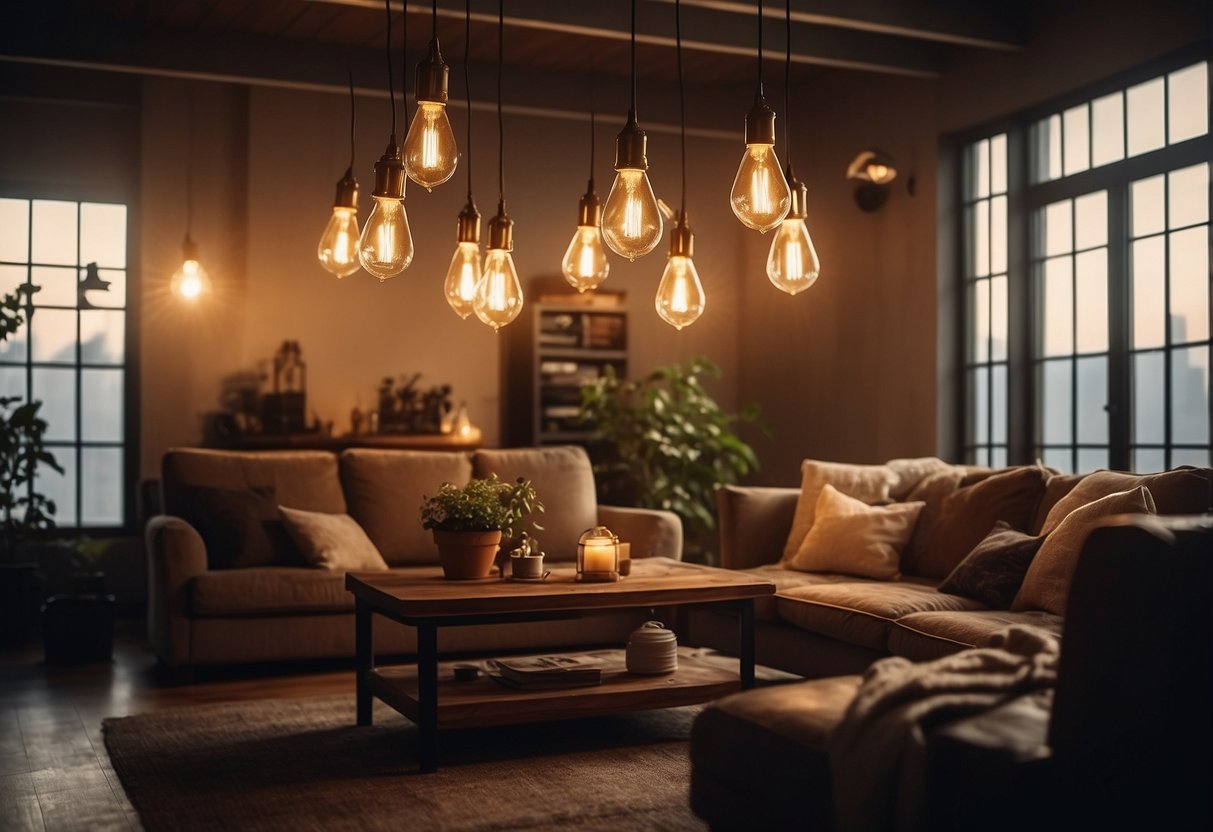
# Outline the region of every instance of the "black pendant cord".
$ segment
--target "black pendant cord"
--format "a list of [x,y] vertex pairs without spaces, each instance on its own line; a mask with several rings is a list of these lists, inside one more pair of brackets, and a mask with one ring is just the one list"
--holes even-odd
[[472,195],[472,103],[470,84],[470,63],[469,59],[470,51],[470,6],[471,0],[465,0],[465,45],[464,58],[465,92],[467,107],[467,129],[466,152],[467,194],[469,206],[473,202]]
[[402,4],[403,10],[402,19],[403,38],[402,51],[402,98],[404,113],[404,132],[407,137],[410,127],[410,118],[408,106],[408,84],[407,80],[408,68],[407,52],[408,44],[408,4],[406,0]]
[[502,109],[502,83],[504,39],[504,0],[498,0],[499,20],[497,74],[497,116],[499,132],[499,214],[504,214],[504,125]]
[[594,192],[594,169],[596,138],[595,134],[596,130],[596,110],[591,100],[590,125],[591,141],[590,145],[589,174],[588,183],[590,192]]
[[189,128],[187,170],[187,192],[186,196],[187,212],[187,226],[186,239],[189,240],[192,227],[192,206],[195,136],[194,132],[195,118],[195,106],[193,85],[191,84],[188,92],[187,101],[188,127]]
[[385,37],[385,43],[387,66],[387,72],[389,88],[389,99],[391,104],[392,122],[392,143],[395,143],[397,123],[396,102],[394,96],[394,79],[392,67],[391,49],[392,29],[392,17],[390,0],[385,0],[385,8],[387,19],[387,31]]
[[784,110],[783,114],[785,139],[784,144],[784,152],[789,168],[791,164],[790,141],[790,73],[792,57],[791,45],[792,41],[791,34],[791,0],[785,0],[786,55],[785,63]]
[[631,7],[631,23],[630,56],[631,90],[630,112],[634,118],[636,111],[637,92],[636,77],[636,24],[637,4],[636,0],[632,0]]
[[352,172],[355,162],[356,132],[356,101],[351,67],[347,65],[350,99],[350,159],[349,170]]
[[680,109],[681,176],[681,212],[680,219],[681,223],[686,223],[686,154],[685,111],[685,98],[682,57],[680,0],[675,0],[676,24],[676,48]]
[[[436,41],[438,37],[437,32],[437,22],[438,18],[437,11],[437,0],[433,0],[432,7],[432,39]],[[406,8],[407,6],[407,0],[406,1]]]
[[758,0],[758,93],[761,97],[763,93],[763,5],[762,0]]

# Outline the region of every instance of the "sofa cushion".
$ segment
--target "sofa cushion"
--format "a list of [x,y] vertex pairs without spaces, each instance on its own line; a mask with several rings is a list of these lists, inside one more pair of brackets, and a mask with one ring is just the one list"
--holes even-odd
[[803,587],[830,584],[855,582],[857,580],[854,576],[833,573],[803,572],[788,569],[781,564],[768,564],[762,566],[746,570],[748,574],[774,582],[776,589],[774,595],[763,596],[755,599],[755,615],[757,619],[773,622],[779,622],[780,618],[776,610],[777,599],[780,594]]
[[1072,491],[1075,486],[1087,475],[1084,474],[1051,474],[1047,480],[1045,490],[1037,507],[1036,512],[1032,525],[1028,531],[1034,535],[1041,535],[1048,514],[1059,501]]
[[546,558],[555,561],[575,561],[577,543],[582,533],[598,523],[595,485],[590,461],[584,449],[578,446],[554,446],[553,447],[491,450],[477,450],[473,457],[473,476],[481,479],[495,472],[501,480],[512,483],[518,476],[532,481],[546,512],[530,518],[543,526],[543,530],[525,529],[539,539]]
[[1036,555],[1012,604],[1012,609],[1016,611],[1038,609],[1064,616],[1074,573],[1080,552],[1087,536],[1104,518],[1112,515],[1138,513],[1155,514],[1155,505],[1151,493],[1146,487],[1138,485],[1130,490],[1114,493],[1082,506],[1067,514],[1060,524],[1048,534]]
[[388,564],[392,566],[438,562],[438,553],[430,531],[423,528],[418,518],[423,496],[434,494],[445,481],[463,486],[472,476],[471,458],[466,454],[449,452],[361,449],[348,449],[340,455],[340,474],[351,516],[360,524]]
[[966,466],[950,466],[927,475],[911,490],[906,500],[924,503],[913,531],[902,553],[901,568],[903,574],[920,574],[919,561],[925,557],[928,541],[937,522],[945,499],[961,486],[967,475]]
[[350,612],[354,607],[353,597],[344,587],[344,573],[307,567],[292,568],[278,567],[264,567],[234,570],[210,571],[194,577],[190,583],[191,614],[195,616],[244,616]]
[[1027,531],[1031,526],[1037,506],[1044,492],[1048,474],[1042,467],[1024,466],[1000,471],[975,484],[959,488],[945,498],[924,549],[915,562],[917,574],[943,579],[984,539],[998,521],[1004,521],[1017,531]]
[[889,633],[887,648],[891,653],[916,661],[927,661],[972,647],[985,646],[994,633],[1012,624],[1031,626],[1058,637],[1062,635],[1063,617],[1043,611],[973,610],[917,612],[903,616],[894,623]]
[[862,501],[842,494],[828,483],[820,491],[813,524],[793,558],[785,563],[788,568],[804,571],[833,572],[878,579],[892,580],[900,577],[899,566],[901,551],[909,537],[924,502],[898,503],[885,506],[869,506]]
[[796,626],[852,644],[879,650],[886,650],[888,634],[893,622],[905,615],[919,611],[961,610],[978,609],[981,605],[970,599],[942,593],[922,579],[909,579],[895,582],[877,581],[812,585],[780,592],[777,596],[776,609],[780,618]]
[[387,570],[388,566],[375,546],[358,523],[350,515],[310,512],[282,507],[281,511],[287,530],[308,563],[316,567],[340,572],[353,571],[376,571]]
[[279,504],[304,510],[337,513],[347,512],[346,503],[339,478],[336,455],[325,451],[289,451],[241,452],[192,449],[169,449],[162,458],[162,479],[164,510],[166,514],[183,516],[184,488],[191,485],[234,489],[273,488]]
[[1043,542],[1043,537],[1035,537],[1011,528],[1006,522],[999,520],[991,531],[952,571],[938,587],[941,592],[972,598],[993,609],[1009,609],[1033,558]]
[[890,489],[890,499],[897,501],[904,501],[915,487],[928,476],[942,470],[951,469],[952,465],[936,457],[921,457],[917,458],[902,458],[889,460],[886,465],[896,475],[896,482]]
[[726,485],[718,488],[715,493],[719,533],[721,542],[721,567],[737,569],[746,569],[780,561],[800,492],[789,488]]
[[207,564],[210,569],[244,568],[263,566],[304,566],[305,561],[284,527],[274,488],[224,488],[186,485],[182,490],[182,517],[198,531],[206,547]]
[[897,475],[886,465],[858,465],[805,459],[802,464],[802,478],[801,491],[783,552],[783,560],[790,560],[794,557],[814,522],[818,498],[825,485],[830,484],[839,492],[869,505],[887,503],[890,499],[890,490],[897,482]]
[[1212,469],[1184,466],[1167,472],[1144,475],[1102,470],[1087,475],[1053,506],[1042,525],[1041,533],[1048,534],[1058,527],[1064,518],[1078,508],[1113,493],[1128,491],[1139,486],[1148,488],[1155,504],[1156,513],[1164,515],[1187,514],[1199,514],[1210,509]]

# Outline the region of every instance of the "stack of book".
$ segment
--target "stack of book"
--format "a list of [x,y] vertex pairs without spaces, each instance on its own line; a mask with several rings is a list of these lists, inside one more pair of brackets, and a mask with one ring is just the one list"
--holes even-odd
[[541,656],[496,659],[492,663],[497,671],[493,678],[510,687],[527,690],[596,685],[602,682],[604,662],[599,658],[592,656],[545,655]]

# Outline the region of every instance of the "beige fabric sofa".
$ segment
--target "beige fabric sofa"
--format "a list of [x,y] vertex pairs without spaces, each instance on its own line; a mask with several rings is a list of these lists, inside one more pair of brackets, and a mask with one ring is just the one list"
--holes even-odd
[[[546,507],[539,536],[549,560],[573,560],[577,535],[596,523],[604,524],[631,543],[632,556],[682,556],[682,526],[676,515],[666,512],[597,505],[589,460],[582,448],[571,446],[457,453],[352,449],[339,454],[322,451],[249,452],[173,449],[162,460],[163,515],[149,521],[146,532],[149,579],[148,636],[158,656],[169,667],[354,656],[354,606],[341,572],[296,566],[211,569],[218,553],[208,552],[201,534],[181,516],[189,514],[192,488],[272,489],[279,505],[310,511],[350,514],[362,526],[392,569],[402,572],[439,561],[430,533],[419,526],[418,511],[423,495],[434,493],[444,480],[459,483],[494,472],[506,480],[521,476],[531,479]],[[642,613],[623,612],[560,623],[522,623],[444,629],[440,649],[452,653],[619,643],[644,619]],[[414,654],[414,629],[376,619],[375,643],[378,653]]]
[[[917,661],[929,660],[982,644],[987,637],[1010,624],[1030,625],[1060,637],[1063,626],[1063,616],[1040,610],[991,609],[970,598],[947,594],[935,589],[955,564],[919,553],[917,567],[932,573],[916,572],[916,563],[903,564],[902,578],[891,582],[844,575],[789,570],[780,562],[802,489],[729,486],[717,490],[721,565],[768,578],[778,586],[774,597],[756,610],[756,658],[759,663],[815,679],[861,673],[876,659],[895,654]],[[1065,498],[1064,508],[1083,504],[1138,483],[1150,486],[1159,515],[1197,514],[1210,508],[1213,470],[1187,467],[1160,475],[1137,475],[1100,472],[1085,476],[1049,474],[1026,533],[1040,535],[1053,508]],[[921,491],[903,487],[896,498],[927,501],[923,516],[937,511],[950,494],[995,473],[987,469],[949,466],[935,459],[927,468],[946,472],[930,481],[923,477]],[[689,642],[727,652],[736,650],[735,621],[707,611],[691,614]],[[924,463],[928,459],[886,463]]]

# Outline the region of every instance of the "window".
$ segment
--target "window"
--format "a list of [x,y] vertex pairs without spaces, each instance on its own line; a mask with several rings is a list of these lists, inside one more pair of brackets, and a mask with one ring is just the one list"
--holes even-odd
[[965,375],[963,379],[964,455],[969,462],[988,465],[1038,460],[1065,471],[1084,472],[1104,467],[1156,472],[1182,464],[1210,465],[1210,339],[1208,63],[1174,60],[1152,72],[1102,86],[1096,93],[1015,119],[964,144],[962,190]]
[[127,422],[127,206],[119,204],[56,200],[0,198],[0,294],[6,294],[25,284],[37,287],[26,324],[0,347],[0,395],[42,401],[41,414],[48,424],[45,440],[64,471],[63,475],[43,465],[36,479],[36,488],[56,503],[56,526],[99,529],[123,527],[127,516],[126,458]]

